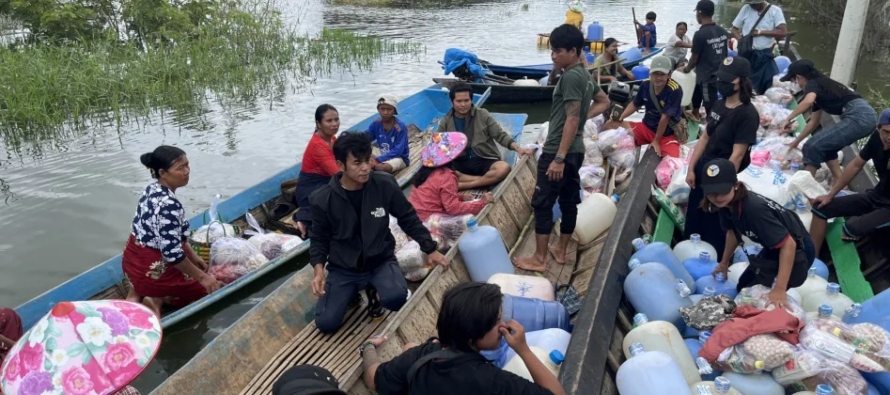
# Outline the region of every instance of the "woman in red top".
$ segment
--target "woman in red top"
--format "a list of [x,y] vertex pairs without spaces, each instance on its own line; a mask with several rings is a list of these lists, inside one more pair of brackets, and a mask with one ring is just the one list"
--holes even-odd
[[296,204],[300,209],[293,217],[296,226],[304,240],[308,235],[308,230],[311,225],[311,212],[309,208],[309,197],[315,190],[329,182],[333,175],[340,171],[333,154],[332,147],[335,141],[340,125],[339,113],[331,104],[322,104],[316,110],[315,114],[316,128],[308,144],[304,153],[295,196]]
[[478,214],[486,204],[492,201],[492,195],[489,191],[483,195],[481,199],[466,201],[458,193],[458,180],[451,166],[453,159],[460,155],[467,145],[467,138],[463,133],[451,132],[433,134],[432,140],[423,150],[421,156],[422,167],[418,171],[413,180],[413,189],[408,201],[413,205],[419,218],[424,222],[433,214],[459,215],[470,214]]

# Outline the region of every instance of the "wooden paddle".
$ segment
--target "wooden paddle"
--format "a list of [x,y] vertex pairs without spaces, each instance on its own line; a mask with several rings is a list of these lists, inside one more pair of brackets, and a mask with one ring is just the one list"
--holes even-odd
[[[626,61],[626,59],[622,59],[620,58],[616,60],[596,67],[591,66],[586,68],[589,72],[591,72],[596,69],[604,67],[608,67],[612,65],[617,63]],[[601,84],[601,77],[598,73],[597,76],[597,80],[596,82],[598,85]]]
[[637,44],[638,46],[641,39],[640,35],[641,31],[638,28],[637,23],[637,19],[635,13],[635,8],[632,7],[633,19],[634,30],[637,38]]

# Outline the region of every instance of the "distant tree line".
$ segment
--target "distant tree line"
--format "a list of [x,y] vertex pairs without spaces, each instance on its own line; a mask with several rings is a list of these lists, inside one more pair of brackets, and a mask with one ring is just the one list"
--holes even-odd
[[[800,11],[795,16],[805,23],[817,24],[839,32],[843,19],[847,0],[773,0],[774,2],[787,8]],[[890,0],[870,0],[869,8],[862,48],[864,52],[871,53],[880,50],[885,50],[890,47]]]

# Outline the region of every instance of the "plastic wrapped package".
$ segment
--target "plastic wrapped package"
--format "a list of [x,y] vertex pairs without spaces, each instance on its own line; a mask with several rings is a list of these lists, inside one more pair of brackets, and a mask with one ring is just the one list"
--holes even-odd
[[687,183],[686,180],[688,169],[685,165],[676,171],[675,171],[667,188],[666,193],[674,204],[687,204],[691,189]]
[[750,155],[751,157],[751,165],[762,167],[766,166],[769,162],[771,158],[771,152],[766,149],[753,149]]
[[[890,370],[890,334],[880,326],[869,323],[852,324],[851,327],[857,338],[855,344],[857,348],[858,355],[870,361],[862,361],[861,358],[854,358],[854,365],[858,370],[870,372],[878,372]],[[867,370],[864,368],[875,369],[873,370]]]
[[760,372],[764,369],[764,365],[763,361],[758,360],[748,353],[739,345],[730,347],[721,352],[716,361],[711,365],[717,370],[725,372],[731,372],[749,374]]
[[583,141],[585,148],[585,158],[582,165],[589,165],[602,166],[604,162],[604,157],[596,141],[588,138],[584,138]]
[[868,384],[859,372],[848,365],[831,359],[824,359],[821,364],[821,369],[819,373],[813,376],[794,383],[788,386],[792,391],[814,391],[819,384],[826,384],[832,387],[835,395],[868,395]]
[[602,114],[596,117],[589,119],[585,122],[584,132],[583,136],[588,139],[593,140],[597,140],[598,135],[604,124],[605,120]]
[[856,338],[855,332],[847,325],[835,320],[827,319],[814,319],[809,321],[805,327],[801,330],[800,337],[800,346],[806,349],[817,353],[824,358],[838,361],[848,365],[856,352],[856,348],[852,345]]
[[537,137],[534,142],[536,144],[540,144],[540,145],[544,144],[544,143],[549,132],[549,122],[544,122],[544,123],[540,125],[540,131]]
[[190,235],[190,240],[194,242],[212,244],[221,238],[226,237],[232,237],[237,235],[235,227],[230,224],[215,221],[205,225],[201,226]]
[[787,89],[779,87],[774,87],[766,90],[764,94],[771,103],[777,104],[787,109],[792,100],[793,96]]
[[394,250],[397,251],[401,250],[411,240],[404,232],[399,226],[396,217],[389,215],[389,229],[395,240],[395,246]]
[[680,169],[687,166],[687,162],[682,159],[666,156],[665,156],[656,168],[656,175],[657,185],[664,190],[667,189],[668,185],[671,183],[672,175]]
[[410,241],[401,249],[395,254],[400,268],[406,280],[415,282],[422,281],[429,274],[430,270],[426,263],[426,255],[422,252],[418,243],[414,241]]
[[764,365],[764,369],[769,370],[782,366],[794,357],[795,347],[773,334],[762,334],[753,336],[744,341],[741,346],[747,353],[757,360],[763,361]]
[[470,219],[472,215],[453,216],[442,214],[432,214],[423,224],[429,229],[432,237],[438,244],[438,250],[444,254],[454,245],[463,233],[467,230],[466,221]]
[[579,174],[581,182],[581,187],[586,191],[592,193],[601,193],[604,188],[604,179],[606,174],[605,170],[601,166],[589,165],[579,167]]
[[[743,288],[736,297],[735,301],[738,306],[752,306],[758,309],[770,311],[776,308],[769,300],[769,293],[771,289],[762,285],[758,284],[751,287]],[[806,315],[803,309],[798,303],[793,300],[789,299],[785,310],[790,314],[800,320],[804,320]]]
[[[774,164],[778,164],[781,169],[786,170],[791,168],[791,164],[796,162],[799,166],[802,159],[802,151],[799,149],[792,149],[788,146],[795,138],[788,136],[766,137],[752,148],[752,164],[764,167],[770,167]],[[764,161],[763,165],[755,163],[755,154],[758,154],[757,162]],[[770,154],[767,156],[761,151],[766,151]]]
[[616,183],[620,183],[626,180],[631,175],[636,163],[636,157],[633,149],[618,149],[609,155],[608,160],[609,164],[616,169],[615,180]]
[[634,143],[633,138],[624,127],[620,127],[612,130],[604,131],[600,133],[596,142],[600,150],[604,157],[608,157],[615,151],[619,149],[634,149]]
[[823,358],[815,352],[804,349],[799,349],[794,353],[794,357],[781,366],[774,368],[771,373],[776,382],[783,386],[787,386],[814,376],[820,373],[823,369]]
[[259,268],[269,261],[258,248],[248,241],[240,238],[232,237],[223,237],[214,242],[211,248],[211,257],[210,261],[211,271],[214,275],[221,274],[223,278],[218,277],[216,278],[225,283],[230,282]]
[[[755,103],[756,106],[760,115],[761,125],[768,130],[779,130],[782,123],[791,113],[792,111],[778,104],[769,102],[767,103]],[[793,130],[797,127],[796,122],[791,122],[791,130]]]
[[780,170],[778,170],[751,165],[738,174],[738,180],[745,183],[749,190],[764,196],[772,200],[786,208],[793,209],[796,204],[794,196],[789,193],[786,187],[789,177]]

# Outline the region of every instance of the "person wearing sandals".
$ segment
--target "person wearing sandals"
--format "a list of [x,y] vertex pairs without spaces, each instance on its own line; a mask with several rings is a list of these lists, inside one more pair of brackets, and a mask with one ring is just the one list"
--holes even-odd
[[[828,194],[813,199],[813,216],[810,231],[817,254],[824,240],[828,219],[839,217],[853,217],[846,220],[843,230],[843,239],[847,241],[855,241],[880,229],[890,227],[890,109],[885,109],[880,116],[878,127],[858,154],[846,167]],[[880,181],[875,188],[862,193],[836,197],[839,192],[861,171],[868,161],[872,161]]]
[[464,134],[455,132],[435,133],[421,153],[421,166],[413,180],[413,188],[409,201],[415,209],[421,221],[426,221],[432,214],[443,214],[453,216],[468,214],[476,215],[483,209],[485,205],[493,200],[491,192],[486,192],[481,199],[469,200],[458,193],[458,178],[452,167],[453,160],[463,152],[467,145],[467,139]]
[[701,201],[700,208],[706,211],[717,211],[726,239],[721,260],[712,274],[722,273],[725,279],[734,254],[743,235],[764,247],[758,255],[749,257],[750,264],[739,279],[737,290],[759,284],[773,289],[769,294],[769,301],[779,308],[787,305],[787,289],[798,287],[805,281],[808,271],[815,259],[813,243],[798,215],[762,195],[748,191],[746,185],[738,181],[735,164],[727,159],[714,159],[706,164],[701,187],[707,199]]
[[297,186],[294,197],[297,205],[300,209],[293,216],[294,223],[301,238],[307,238],[312,221],[309,198],[314,191],[328,184],[333,176],[340,171],[333,154],[332,148],[337,139],[336,135],[339,130],[340,124],[339,114],[336,108],[329,104],[322,104],[315,110],[315,130],[306,147],[302,160]]
[[[371,138],[366,133],[346,133],[335,142],[333,150],[340,172],[334,175],[328,184],[315,191],[310,198],[312,220],[309,255],[315,274],[311,284],[313,293],[319,298],[315,311],[315,325],[321,333],[334,333],[339,329],[349,307],[359,297],[359,292],[364,289],[368,297],[368,315],[373,319],[381,318],[386,310],[397,311],[404,305],[410,295],[405,278],[400,270],[395,254],[395,241],[389,227],[390,215],[394,216],[405,233],[419,244],[421,251],[427,254],[429,264],[447,266],[446,258],[437,251],[437,243],[432,240],[430,233],[420,220],[393,176],[384,172],[373,172],[371,162]],[[325,276],[325,263],[329,272]]]
[[789,114],[780,126],[784,130],[798,116],[812,109],[812,114],[804,129],[789,146],[795,148],[820,125],[822,113],[840,116],[841,121],[814,134],[803,147],[803,163],[813,176],[823,162],[827,163],[835,183],[840,179],[841,171],[837,151],[873,133],[877,119],[875,109],[857,93],[846,86],[826,76],[816,69],[812,61],[804,59],[793,62],[788,68],[788,72],[780,81],[794,81],[805,91],[805,96],[796,109]]
[[143,190],[132,222],[130,235],[122,256],[122,269],[132,286],[126,300],[146,305],[160,317],[161,306],[168,305],[177,308],[183,307],[220,288],[222,284],[206,272],[208,264],[197,255],[188,242],[189,226],[183,206],[175,194],[176,190],[188,184],[190,171],[189,161],[184,151],[174,146],[159,146],[154,151],[142,155],[140,159],[142,164],[148,168],[154,181]]
[[[504,322],[501,315],[503,294],[497,285],[475,282],[468,282],[457,285],[444,293],[436,324],[438,338],[432,338],[420,345],[409,343],[404,346],[401,354],[386,362],[381,362],[378,350],[387,340],[385,336],[376,336],[363,343],[359,349],[363,362],[363,378],[366,385],[380,395],[500,394],[507,395],[562,395],[566,393],[553,373],[533,354],[525,340],[525,329],[515,320]],[[495,366],[482,355],[480,351],[498,349],[502,337],[523,361],[531,377],[531,381]]]

